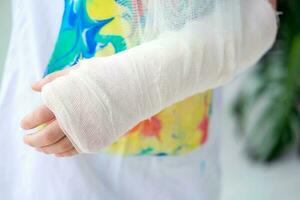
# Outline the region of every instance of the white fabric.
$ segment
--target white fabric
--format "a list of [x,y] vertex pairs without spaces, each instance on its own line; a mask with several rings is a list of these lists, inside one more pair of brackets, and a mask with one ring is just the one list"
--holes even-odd
[[120,199],[125,200],[141,199],[146,200],[180,200],[184,199],[195,200],[218,200],[220,178],[218,157],[219,141],[222,128],[220,119],[221,115],[220,100],[219,96],[214,96],[214,102],[212,106],[212,116],[210,120],[209,138],[205,145],[187,155],[158,157],[152,156],[118,156],[101,152],[97,154],[81,155],[70,158],[58,158],[37,152],[22,142],[24,133],[19,126],[19,122],[25,115],[33,110],[42,103],[39,94],[30,90],[31,84],[41,79],[51,56],[59,30],[64,9],[64,1],[42,0],[13,0],[13,27],[8,55],[2,79],[0,99],[0,155],[1,159],[0,166],[0,199],[11,200],[87,200],[97,200],[101,199],[110,200]]
[[195,200],[218,200],[220,178],[219,173],[218,151],[220,134],[220,98],[214,96],[213,115],[210,119],[209,139],[203,146],[188,155],[159,157],[155,156],[120,156],[104,153],[85,155],[84,154],[70,158],[58,158],[48,155],[43,155],[23,143],[24,130],[20,128],[19,123],[22,118],[41,104],[40,94],[31,90],[31,84],[42,78],[55,44],[61,23],[64,7],[64,1],[42,0],[13,0],[13,26],[10,45],[1,84],[0,105],[0,155],[1,159],[0,166],[0,199],[7,200],[97,200],[101,199],[110,200],[120,199],[125,200],[180,200],[184,199]]
[[[225,1],[215,5],[215,11],[202,18],[189,22],[182,30],[165,32],[158,38],[116,55],[104,58],[95,58],[81,62],[79,69],[73,71],[68,75],[51,82],[44,87],[42,93],[44,103],[55,113],[60,125],[72,142],[80,152],[89,153],[98,151],[110,144],[139,122],[155,114],[170,105],[197,93],[220,86],[233,78],[237,72],[255,63],[271,46],[275,38],[277,28],[275,12],[266,0],[252,0],[250,1],[242,1],[240,9],[228,9],[232,6],[234,1]],[[223,18],[220,23],[216,25],[215,20],[220,14]]]

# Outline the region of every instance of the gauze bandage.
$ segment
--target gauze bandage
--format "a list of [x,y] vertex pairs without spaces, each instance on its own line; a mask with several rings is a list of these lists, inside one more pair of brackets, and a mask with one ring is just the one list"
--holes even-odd
[[[277,26],[275,13],[270,4],[265,0],[170,0],[164,1],[154,0],[148,2],[146,18],[143,31],[140,36],[144,42],[140,45],[113,56],[102,58],[97,58],[81,61],[78,69],[72,71],[66,76],[59,78],[43,87],[42,93],[43,101],[54,113],[61,127],[72,142],[78,151],[87,153],[96,152],[109,145],[141,121],[150,117],[167,107],[190,96],[219,86],[231,80],[237,72],[255,63],[271,46],[275,38]],[[175,8],[180,4],[186,4],[181,8]],[[164,19],[172,16],[174,19]]]

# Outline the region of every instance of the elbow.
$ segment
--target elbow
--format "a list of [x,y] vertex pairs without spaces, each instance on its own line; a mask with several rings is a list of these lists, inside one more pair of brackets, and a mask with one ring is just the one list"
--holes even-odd
[[260,0],[253,0],[249,1],[245,1],[241,6],[242,16],[240,30],[235,32],[231,32],[230,36],[226,38],[222,57],[227,59],[219,59],[224,62],[215,63],[218,59],[212,58],[215,65],[219,66],[215,72],[216,76],[216,80],[214,87],[222,85],[230,81],[238,74],[248,68],[255,65],[265,54],[272,47],[277,35],[277,17],[274,9],[268,1]]
[[241,41],[239,47],[240,51],[239,62],[239,67],[242,69],[252,66],[261,59],[264,55],[272,46],[276,38],[277,32],[277,20],[276,13],[272,6],[267,1],[255,0],[256,1],[261,1],[261,3],[245,4],[243,10],[248,9],[243,13],[245,13],[243,19]]

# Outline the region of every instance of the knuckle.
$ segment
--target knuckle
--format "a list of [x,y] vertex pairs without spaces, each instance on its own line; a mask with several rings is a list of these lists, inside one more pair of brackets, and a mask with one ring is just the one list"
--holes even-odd
[[50,132],[46,132],[44,135],[44,142],[48,144],[54,141],[55,139],[54,134],[53,134]]
[[33,146],[30,139],[29,140],[29,136],[24,136],[23,138],[23,142],[28,145]]
[[29,124],[26,118],[21,121],[21,126],[23,129],[27,129],[29,126]]
[[42,118],[43,113],[42,109],[37,109],[33,114],[33,116],[34,120],[38,120]]
[[69,149],[71,145],[70,144],[67,139],[66,141],[62,143],[60,148],[62,149],[60,150],[65,150]]

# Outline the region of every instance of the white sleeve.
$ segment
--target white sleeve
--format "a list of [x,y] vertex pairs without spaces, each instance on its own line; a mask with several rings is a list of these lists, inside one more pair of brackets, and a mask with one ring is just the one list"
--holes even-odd
[[[242,13],[242,35],[232,32],[221,33],[210,28],[209,20],[203,20],[189,24],[182,31],[166,33],[159,38],[110,57],[89,59],[79,63],[80,67],[64,77],[59,78],[43,87],[42,92],[43,101],[54,113],[61,127],[72,142],[78,151],[86,153],[96,152],[109,145],[139,122],[152,116],[173,103],[183,100],[190,96],[219,86],[231,80],[237,72],[246,67],[253,65],[271,46],[275,39],[277,27],[276,14],[267,1],[251,0],[243,4]],[[218,34],[223,34],[224,38],[221,42]]]

